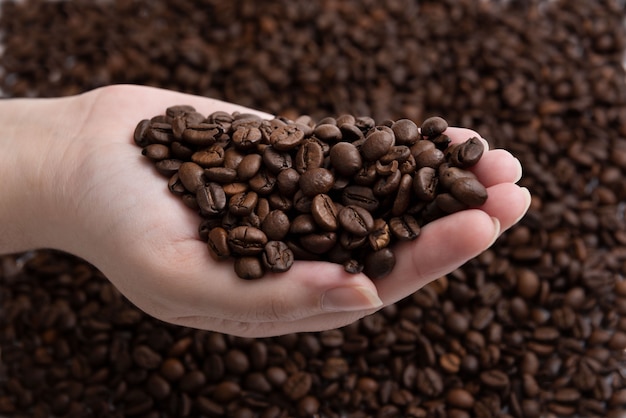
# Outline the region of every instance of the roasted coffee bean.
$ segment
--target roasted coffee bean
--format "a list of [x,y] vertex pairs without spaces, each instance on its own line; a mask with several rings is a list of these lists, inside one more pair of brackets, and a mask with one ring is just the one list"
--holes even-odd
[[183,161],[175,159],[165,159],[155,163],[155,167],[157,171],[162,175],[169,178],[178,172],[179,168],[183,163]]
[[388,153],[395,142],[393,131],[380,128],[374,130],[367,135],[360,151],[363,158],[368,161],[375,161]]
[[450,189],[450,192],[456,199],[470,207],[475,207],[480,206],[486,202],[488,193],[485,187],[476,179],[470,177],[466,177],[456,181]]
[[307,251],[313,254],[323,254],[329,251],[333,248],[337,241],[337,237],[336,233],[332,232],[322,232],[320,233],[315,233],[307,234],[302,236],[299,241],[301,246]]
[[204,169],[200,166],[193,162],[183,162],[178,170],[178,174],[180,181],[187,191],[194,193],[200,188],[204,186]]
[[456,198],[450,193],[441,193],[436,196],[435,201],[438,207],[443,211],[449,214],[455,213],[466,209],[470,206],[460,201]]
[[396,192],[399,187],[402,176],[401,172],[397,169],[392,173],[384,177],[379,179],[374,185],[372,189],[373,193],[377,196],[386,196]]
[[301,174],[309,170],[322,167],[324,160],[324,152],[320,144],[314,141],[305,141],[298,149],[295,158],[294,165],[297,172]]
[[230,248],[233,253],[244,256],[261,254],[265,245],[268,241],[267,237],[263,231],[257,228],[246,226],[239,226],[232,229],[228,232],[228,243]]
[[256,175],[259,171],[261,167],[262,163],[262,156],[258,154],[248,154],[242,159],[237,168],[237,177],[240,181],[244,181],[248,180]]
[[418,198],[424,201],[429,202],[435,199],[439,180],[436,174],[436,170],[431,167],[422,167],[417,171],[413,180],[413,191]]
[[214,227],[208,234],[208,239],[207,243],[209,248],[214,256],[218,259],[226,259],[231,256],[230,248],[228,244],[228,232],[224,228],[220,227]]
[[283,241],[269,241],[265,246],[262,256],[263,265],[268,271],[275,272],[284,272],[290,269],[294,261],[294,254]]
[[337,174],[341,176],[351,177],[359,172],[363,165],[362,157],[358,150],[352,143],[346,142],[339,142],[330,149],[330,162]]
[[403,174],[400,180],[396,196],[392,206],[391,212],[391,216],[396,217],[405,214],[410,206],[412,194],[413,178],[410,174]]
[[360,206],[352,205],[347,205],[340,210],[338,214],[338,221],[344,230],[353,235],[358,237],[368,235],[373,229],[374,225],[374,221],[368,210]]
[[187,190],[181,181],[178,172],[171,176],[170,180],[168,182],[168,190],[175,195],[181,196],[187,192]]
[[262,153],[262,160],[267,170],[274,174],[277,174],[286,169],[292,167],[293,161],[290,153],[280,151],[273,147],[265,147]]
[[237,276],[243,279],[249,280],[261,278],[265,274],[261,260],[257,257],[251,256],[242,256],[235,259],[234,265],[234,269]]
[[289,197],[293,196],[298,190],[299,186],[300,175],[295,169],[291,168],[287,168],[279,172],[277,176],[277,185],[278,189],[282,195]]
[[448,161],[454,166],[464,168],[470,167],[476,164],[482,156],[485,148],[482,142],[479,138],[473,137],[463,143],[449,147],[446,152]]
[[223,189],[218,183],[209,183],[196,190],[196,199],[201,212],[209,216],[218,215],[223,213],[227,206],[227,199]]
[[151,160],[156,162],[159,161],[170,158],[170,149],[168,146],[161,144],[152,144],[145,146],[142,150],[142,154]]
[[281,210],[271,210],[261,223],[261,229],[266,235],[269,240],[276,241],[281,241],[286,237],[291,228],[291,223],[287,214]]
[[413,216],[407,215],[403,215],[405,216],[391,218],[389,222],[390,231],[398,240],[403,241],[407,241],[416,239],[419,235],[421,231],[419,224]]
[[420,128],[421,134],[429,138],[434,137],[440,135],[448,128],[448,124],[443,118],[436,116],[427,119],[423,122]]
[[152,123],[149,119],[145,119],[140,121],[135,128],[133,135],[134,142],[139,146],[143,148],[150,145],[152,140],[148,134],[148,130],[150,129]]
[[215,143],[217,138],[223,133],[223,129],[219,125],[207,123],[199,123],[195,124],[188,124],[182,135],[182,140],[186,143],[191,145],[204,147],[209,146]]
[[256,207],[258,200],[258,195],[253,191],[248,191],[239,193],[232,196],[229,201],[228,208],[229,211],[238,216],[245,216],[249,215],[253,212]]
[[252,190],[256,192],[260,195],[268,195],[272,193],[275,187],[276,183],[276,178],[273,174],[268,171],[261,169],[256,175],[249,180],[249,185]]
[[408,119],[399,119],[393,123],[391,127],[394,133],[397,145],[405,145],[409,146],[413,144],[418,140],[419,136],[419,130],[416,124],[412,120]]
[[437,148],[432,148],[421,152],[417,155],[413,154],[417,168],[428,167],[436,169],[445,161],[445,155],[442,151]]
[[334,181],[334,176],[329,170],[321,167],[314,168],[302,173],[299,180],[300,189],[304,195],[313,198],[315,195],[328,193],[332,188]]
[[213,167],[217,167],[222,165],[224,160],[224,148],[216,144],[215,144],[194,153],[190,157],[192,161],[202,167],[206,168]]
[[395,266],[396,260],[394,253],[388,248],[384,248],[370,254],[365,257],[363,272],[371,279],[380,279],[389,275]]
[[389,246],[392,236],[389,227],[387,223],[384,219],[375,219],[372,230],[369,234],[368,238],[370,246],[374,251],[378,251]]
[[292,125],[286,125],[275,130],[270,137],[270,144],[278,151],[289,151],[298,147],[304,138],[304,132],[298,126]]
[[338,212],[332,198],[326,194],[318,194],[313,199],[311,205],[311,214],[316,223],[322,230],[329,231],[335,231],[338,226]]
[[442,164],[438,170],[439,182],[445,189],[450,190],[453,184],[459,180],[465,178],[476,178],[474,174],[469,171],[457,167],[453,167],[448,164]]
[[360,186],[348,186],[343,190],[342,197],[342,204],[347,206],[350,205],[359,206],[365,209],[369,212],[373,212],[378,209],[379,203],[378,199],[375,197],[371,188]]
[[167,145],[171,143],[175,140],[173,133],[171,124],[165,123],[155,122],[157,123],[151,123],[147,129],[146,134],[149,139],[149,143],[158,144],[163,144]]
[[234,145],[238,148],[242,150],[249,150],[256,146],[262,139],[262,135],[260,130],[258,127],[250,126],[240,126],[232,133],[232,141]]
[[237,177],[237,171],[234,169],[223,167],[212,167],[204,169],[204,177],[207,181],[214,182],[222,184],[226,184],[231,183],[236,181]]

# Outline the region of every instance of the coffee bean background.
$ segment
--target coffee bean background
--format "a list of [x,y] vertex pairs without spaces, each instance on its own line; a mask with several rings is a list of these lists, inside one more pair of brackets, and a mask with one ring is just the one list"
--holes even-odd
[[123,298],[95,268],[74,257],[49,250],[0,257],[0,415],[11,417],[164,417],[187,416],[278,417],[306,416],[343,417],[623,417],[626,406],[626,225],[624,219],[626,204],[626,80],[623,65],[626,35],[623,23],[626,6],[622,0],[432,1],[387,0],[229,1],[140,0],[51,2],[27,1],[1,3],[0,29],[4,46],[0,61],[0,86],[4,97],[69,95],[114,82],[140,83],[216,97],[290,117],[308,113],[316,118],[351,113],[382,119],[410,118],[419,123],[429,116],[443,115],[450,124],[476,129],[495,146],[507,148],[522,161],[526,174],[520,183],[530,189],[534,199],[528,215],[485,253],[401,302],[342,329],[254,340],[171,326],[147,317]]

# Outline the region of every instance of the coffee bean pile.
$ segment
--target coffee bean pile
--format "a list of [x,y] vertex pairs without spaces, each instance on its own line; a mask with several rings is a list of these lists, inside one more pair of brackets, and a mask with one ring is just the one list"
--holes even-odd
[[134,135],[135,143],[143,148],[142,153],[154,162],[158,172],[169,178],[169,189],[203,217],[199,235],[207,242],[212,255],[219,260],[235,258],[234,269],[238,276],[245,279],[260,278],[267,272],[286,272],[296,260],[323,260],[342,264],[349,273],[364,273],[374,280],[388,275],[395,265],[393,242],[415,240],[418,236],[422,225],[447,214],[482,205],[487,199],[487,190],[469,169],[480,160],[485,147],[479,138],[470,138],[463,143],[450,145],[450,138],[444,132],[449,124],[440,117],[430,117],[420,128],[411,120],[386,121],[382,126],[369,117],[341,116],[337,118],[327,117],[316,123],[306,116],[292,121],[282,119],[264,120],[254,115],[219,112],[204,117],[191,106],[177,105],[168,108],[164,114],[138,122]]
[[0,89],[4,97],[69,95],[110,83],[141,83],[223,99],[292,119],[306,113],[319,122],[327,115],[368,115],[378,121],[408,118],[419,124],[432,115],[444,115],[450,125],[472,127],[494,146],[507,149],[520,159],[525,172],[521,182],[534,197],[528,215],[484,253],[406,299],[339,330],[250,340],[163,324],[134,308],[94,267],[70,255],[45,250],[0,257],[0,415],[13,418],[66,417],[289,417],[622,418],[626,407],[626,185],[626,74],[623,64],[626,41],[623,0],[341,0],[232,0],[160,0],[60,1],[24,0],[0,2],[0,30],[3,46],[0,58]]

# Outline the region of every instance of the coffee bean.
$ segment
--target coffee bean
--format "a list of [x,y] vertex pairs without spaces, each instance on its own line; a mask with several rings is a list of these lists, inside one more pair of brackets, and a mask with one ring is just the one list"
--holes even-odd
[[268,240],[267,237],[263,231],[257,228],[246,226],[238,226],[228,232],[228,243],[232,252],[239,255],[256,255],[261,253]]
[[248,280],[261,278],[264,274],[263,264],[259,258],[254,256],[249,256],[243,255],[240,257],[235,259],[234,268],[236,275],[241,278]]
[[150,144],[145,146],[142,150],[142,154],[151,160],[155,162],[163,160],[170,158],[170,149],[168,146],[161,144]]
[[266,235],[269,240],[280,241],[286,237],[291,227],[291,224],[289,218],[285,212],[281,210],[271,210],[264,219],[261,224],[261,229]]
[[413,144],[418,140],[419,136],[419,130],[416,124],[412,120],[408,119],[400,119],[394,122],[391,127],[394,133],[397,145],[405,145],[409,146]]
[[381,129],[375,129],[367,135],[360,151],[363,158],[368,161],[374,161],[387,154],[395,142],[393,131],[389,130],[385,130]]
[[461,202],[471,207],[479,206],[485,203],[487,199],[487,190],[478,180],[467,177],[457,180],[451,187],[450,191],[453,196]]
[[312,197],[319,194],[324,194],[330,191],[334,182],[334,176],[329,170],[320,167],[311,169],[301,174],[299,181],[300,190],[302,191],[305,196]]
[[251,214],[256,207],[258,200],[258,196],[256,192],[250,191],[245,191],[247,192],[238,193],[234,195],[230,198],[228,206],[228,210],[232,213],[238,216],[246,216]]
[[338,214],[338,221],[342,228],[349,233],[355,236],[360,237],[368,235],[372,230],[374,226],[374,220],[368,210],[360,206],[352,205],[347,205],[340,210]]
[[372,279],[379,279],[384,277],[391,273],[391,272],[395,266],[396,261],[394,253],[388,248],[384,248],[373,252],[365,258],[363,272]]
[[226,259],[231,256],[230,248],[228,244],[228,232],[224,228],[218,227],[212,228],[208,234],[208,239],[207,243],[212,255],[213,255],[218,259]]
[[322,229],[326,231],[335,231],[338,226],[338,212],[332,198],[326,194],[318,194],[313,198],[311,206],[311,214],[317,225]]
[[434,137],[440,135],[448,128],[448,124],[443,118],[436,116],[427,119],[423,122],[420,128],[421,134],[429,138]]
[[375,197],[371,188],[360,186],[348,186],[343,190],[341,200],[342,198],[342,204],[347,206],[352,205],[361,207],[365,209],[369,212],[374,212],[379,207],[379,200]]
[[421,231],[419,224],[413,216],[407,215],[403,215],[405,216],[391,218],[389,222],[390,231],[398,240],[402,241],[406,241],[413,240],[418,237]]
[[277,176],[277,185],[278,189],[283,196],[291,197],[295,194],[298,189],[299,185],[300,175],[295,169],[291,168],[287,168],[279,172]]
[[297,172],[301,174],[309,170],[322,167],[324,160],[324,152],[320,144],[314,141],[305,141],[298,149],[297,153],[296,153],[294,165]]
[[359,172],[362,167],[363,163],[361,155],[356,147],[352,143],[346,142],[339,142],[330,149],[330,163],[334,168],[336,173],[341,176],[351,177],[352,176]]
[[413,180],[413,191],[418,198],[424,201],[432,201],[436,196],[437,185],[439,181],[434,168],[430,167],[423,167],[417,171]]
[[204,169],[196,163],[192,162],[183,162],[179,168],[178,173],[179,178],[183,186],[190,192],[194,193],[200,188],[204,186]]
[[204,168],[217,167],[223,164],[225,155],[224,148],[216,144],[210,146],[199,151],[193,153],[190,158],[193,162]]
[[283,241],[269,241],[265,246],[262,258],[263,264],[268,271],[275,272],[284,272],[290,269],[294,261],[294,254]]
[[182,135],[182,140],[186,143],[195,146],[207,147],[215,143],[218,136],[222,134],[223,130],[219,125],[207,123],[197,123],[195,124],[188,124]]
[[275,130],[270,137],[270,144],[278,151],[288,151],[297,147],[304,140],[304,132],[298,126],[286,125]]
[[226,209],[227,203],[226,196],[222,187],[216,183],[209,183],[201,187],[196,190],[196,199],[201,212],[207,215],[219,215]]

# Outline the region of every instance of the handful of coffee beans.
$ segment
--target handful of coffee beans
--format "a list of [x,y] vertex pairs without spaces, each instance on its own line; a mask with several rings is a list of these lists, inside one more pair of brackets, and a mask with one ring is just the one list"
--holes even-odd
[[253,114],[217,112],[205,116],[186,104],[167,108],[165,114],[138,122],[133,139],[142,149],[142,154],[154,162],[159,173],[169,178],[168,189],[202,217],[199,234],[216,260],[233,259],[237,276],[246,279],[260,278],[267,272],[286,272],[296,260],[322,260],[342,264],[349,273],[363,272],[372,279],[382,278],[390,273],[395,265],[393,243],[417,239],[423,225],[442,216],[483,204],[487,198],[487,190],[468,169],[479,161],[484,151],[483,143],[475,137],[454,145],[445,134],[448,124],[441,117],[430,117],[419,128],[412,120],[404,119],[377,124],[372,118],[344,115],[315,122],[306,115],[293,121],[280,118],[265,120]]

